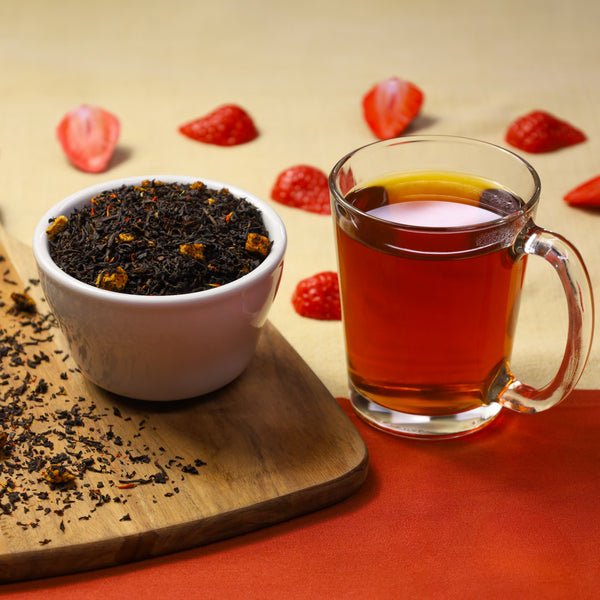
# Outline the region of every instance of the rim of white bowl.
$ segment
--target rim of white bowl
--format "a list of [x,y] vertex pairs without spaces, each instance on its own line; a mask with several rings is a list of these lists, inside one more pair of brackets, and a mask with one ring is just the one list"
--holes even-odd
[[[44,270],[46,274],[80,293],[113,302],[152,304],[178,304],[197,301],[204,298],[208,300],[235,293],[243,288],[250,286],[256,280],[266,276],[276,268],[283,259],[287,244],[287,234],[285,226],[280,216],[268,203],[251,193],[236,186],[203,177],[155,174],[144,176],[131,176],[102,182],[76,191],[51,207],[42,217],[35,228],[32,245],[34,255],[39,269]],[[250,272],[235,280],[216,288],[194,292],[158,296],[132,294],[100,289],[79,280],[63,271],[50,256],[46,231],[52,218],[62,215],[68,216],[77,208],[84,205],[94,196],[104,191],[127,185],[137,184],[145,180],[155,180],[167,183],[178,183],[187,184],[200,181],[210,189],[217,190],[226,188],[236,197],[244,199],[259,209],[272,242],[271,250],[263,262]]]

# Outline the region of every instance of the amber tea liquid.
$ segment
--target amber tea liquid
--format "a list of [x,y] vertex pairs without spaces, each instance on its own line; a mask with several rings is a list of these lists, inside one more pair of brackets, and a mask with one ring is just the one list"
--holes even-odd
[[[347,194],[346,201],[368,215],[353,214],[352,222],[338,218],[336,228],[343,313],[351,385],[363,396],[389,409],[417,415],[448,415],[477,408],[486,402],[485,394],[498,371],[507,367],[511,353],[526,260],[513,258],[511,237],[498,238],[499,228],[485,225],[521,209],[522,201],[493,182],[460,174],[426,172],[401,175],[373,182]],[[390,226],[390,222],[410,226],[405,228]]]

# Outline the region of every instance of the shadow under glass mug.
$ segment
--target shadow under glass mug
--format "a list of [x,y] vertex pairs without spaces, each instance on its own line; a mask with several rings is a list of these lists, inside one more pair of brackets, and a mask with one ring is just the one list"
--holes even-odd
[[[503,407],[529,413],[546,410],[564,399],[573,390],[583,371],[590,352],[594,322],[592,290],[587,271],[578,251],[563,237],[536,226],[533,221],[540,196],[540,177],[524,159],[501,147],[481,141],[449,136],[409,136],[369,144],[346,155],[333,168],[329,180],[334,218],[351,403],[358,416],[371,425],[392,434],[421,439],[446,439],[475,432],[491,422]],[[554,378],[539,390],[518,380],[511,371],[510,361],[521,292],[528,255],[538,255],[550,263],[560,278],[567,300],[569,324],[563,360]]]

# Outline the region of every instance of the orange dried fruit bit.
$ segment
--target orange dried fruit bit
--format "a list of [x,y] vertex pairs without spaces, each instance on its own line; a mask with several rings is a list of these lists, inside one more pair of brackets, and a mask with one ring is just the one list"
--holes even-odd
[[46,230],[46,234],[50,240],[54,240],[58,234],[66,228],[68,221],[67,217],[63,215],[56,217]]
[[196,260],[204,260],[204,250],[205,246],[200,243],[193,243],[191,244],[186,244],[180,245],[179,249],[181,254],[188,256]]
[[10,294],[14,304],[14,312],[23,312],[34,313],[37,311],[35,301],[26,292],[22,293],[14,292]]
[[118,235],[119,242],[120,241],[125,242],[130,242],[134,240],[135,236],[131,233],[123,232]]
[[96,286],[102,289],[113,291],[119,291],[123,290],[128,280],[127,274],[123,268],[119,266],[112,272],[104,271],[98,275],[96,282]]
[[191,184],[190,185],[190,189],[202,189],[204,188],[204,184],[202,182],[198,181],[195,182]]
[[64,466],[60,466],[58,467],[52,467],[47,470],[43,475],[44,479],[49,483],[54,484],[64,484],[73,482],[75,480],[75,476],[68,471]]
[[265,236],[259,234],[253,233],[249,233],[246,241],[245,248],[248,252],[258,253],[264,256],[268,255],[269,249],[269,239]]

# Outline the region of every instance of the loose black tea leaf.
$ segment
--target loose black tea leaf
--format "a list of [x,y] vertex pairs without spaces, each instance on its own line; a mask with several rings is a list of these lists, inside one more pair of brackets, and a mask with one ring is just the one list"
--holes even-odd
[[145,180],[138,186],[125,186],[96,195],[90,202],[67,217],[58,214],[50,223],[47,232],[51,257],[61,269],[82,282],[113,291],[141,295],[174,295],[207,290],[234,281],[257,267],[269,253],[271,243],[259,210],[245,199],[235,198],[228,189],[212,190],[200,182],[189,184],[164,183],[156,180]]

